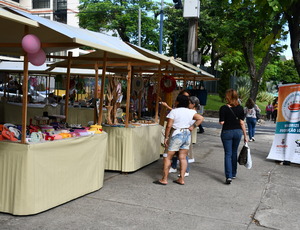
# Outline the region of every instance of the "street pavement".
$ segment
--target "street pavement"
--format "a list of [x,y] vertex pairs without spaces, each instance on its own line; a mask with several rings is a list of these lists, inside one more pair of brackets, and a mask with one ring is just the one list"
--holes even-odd
[[239,166],[237,177],[230,186],[225,183],[223,160],[224,156],[223,149],[220,138],[220,126],[215,118],[205,118],[203,125],[205,132],[197,135],[197,143],[193,145],[196,161],[190,165],[190,176],[186,178],[185,185],[179,185],[171,182],[177,178],[177,173],[170,174],[169,184],[165,186],[155,184],[152,182],[162,177],[162,158],[155,162],[133,173],[124,174],[117,172],[105,172],[105,181],[102,189],[39,214],[28,216],[15,216],[8,214],[0,213],[0,230],[27,230],[47,229],[51,230],[64,229],[77,230],[85,229],[98,230],[133,229],[200,230],[229,230],[296,229],[300,229],[300,183],[298,176],[300,171],[299,164],[283,165],[266,159],[273,141],[275,124],[271,122],[265,122],[257,126],[256,142],[249,142],[253,163],[252,169],[247,169],[243,166]]

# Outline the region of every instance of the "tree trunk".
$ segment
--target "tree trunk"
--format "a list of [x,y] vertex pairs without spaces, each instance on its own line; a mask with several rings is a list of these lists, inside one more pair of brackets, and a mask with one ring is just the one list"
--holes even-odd
[[295,65],[297,71],[299,76],[300,76],[300,51],[299,47],[300,37],[300,10],[299,12],[300,3],[298,2],[295,6],[291,6],[291,9],[292,11],[290,15],[286,14],[286,16],[288,20],[289,30],[290,32],[291,48]]
[[259,89],[260,81],[265,70],[270,60],[271,55],[270,54],[271,48],[270,46],[268,50],[263,58],[261,64],[260,62],[260,66],[256,66],[255,62],[254,53],[254,43],[253,41],[247,42],[249,41],[245,41],[243,45],[243,51],[246,62],[248,66],[248,69],[251,81],[250,98],[252,98],[255,102],[256,100]]

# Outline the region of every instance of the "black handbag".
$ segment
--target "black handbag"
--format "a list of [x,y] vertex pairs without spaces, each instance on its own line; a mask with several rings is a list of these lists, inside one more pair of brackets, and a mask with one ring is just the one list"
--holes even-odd
[[247,159],[248,149],[249,148],[247,142],[246,142],[242,148],[238,157],[238,163],[241,165],[245,165],[247,163]]

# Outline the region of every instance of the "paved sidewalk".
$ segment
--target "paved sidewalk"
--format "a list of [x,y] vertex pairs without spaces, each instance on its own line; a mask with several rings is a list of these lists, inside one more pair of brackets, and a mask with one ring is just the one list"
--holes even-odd
[[125,174],[114,172],[105,172],[105,178],[104,187],[100,190],[39,214],[31,216],[13,216],[8,214],[0,213],[0,230],[70,229],[74,230],[89,229],[113,230],[118,229],[140,229],[193,230],[197,229],[210,230],[232,230],[289,229],[300,229],[300,208],[299,204],[300,196],[300,181],[298,177],[300,169],[298,165],[285,166],[277,164],[273,161],[266,160],[274,135],[275,125],[270,122],[261,125],[257,130],[256,141],[249,143],[251,150],[253,162],[253,168],[249,170],[239,165],[237,177],[231,185],[224,184],[223,149],[219,135],[220,129],[212,126],[217,126],[217,120],[207,118],[204,124],[205,132],[202,134],[198,134],[197,143],[193,145],[197,162],[190,164],[191,169],[190,176],[186,178],[186,184],[182,186],[171,182],[177,178],[177,174],[171,174],[167,186],[158,185],[151,183],[161,177],[162,169],[162,158],[155,162],[133,173]]

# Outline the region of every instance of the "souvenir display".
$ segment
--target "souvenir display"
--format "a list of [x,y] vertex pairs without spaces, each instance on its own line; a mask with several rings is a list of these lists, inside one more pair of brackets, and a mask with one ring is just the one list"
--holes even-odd
[[[64,124],[60,124],[55,122],[50,125],[33,125],[31,124],[27,126],[26,133],[26,139],[27,143],[37,143],[41,142],[59,140],[69,138],[92,135],[97,134],[102,134],[102,126],[96,124],[89,127],[82,127],[81,124],[72,124],[68,127]],[[21,135],[22,126],[18,126],[10,123],[6,123],[4,124],[0,124],[0,141],[10,141],[17,142],[21,140],[22,133]]]

